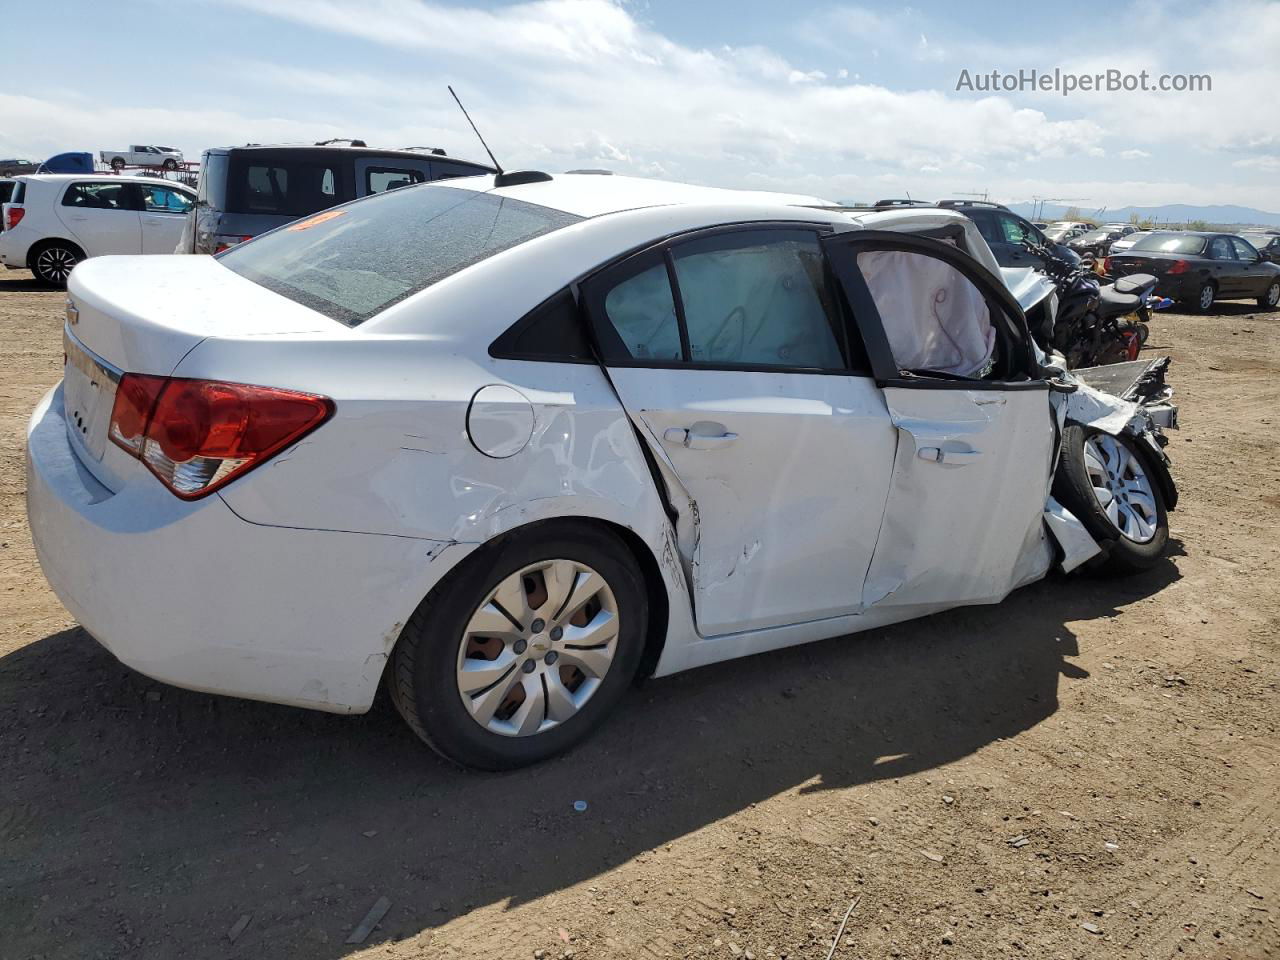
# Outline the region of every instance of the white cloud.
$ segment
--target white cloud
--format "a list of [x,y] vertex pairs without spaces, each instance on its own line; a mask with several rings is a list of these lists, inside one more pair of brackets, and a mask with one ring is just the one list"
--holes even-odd
[[[1160,43],[1133,44],[1132,35],[1085,25],[1087,45],[1068,35],[1022,45],[996,44],[979,31],[904,8],[885,14],[855,6],[827,8],[793,28],[816,57],[786,57],[766,46],[698,48],[676,42],[610,0],[539,0],[491,9],[406,0],[227,0],[250,27],[263,15],[296,28],[303,51],[307,29],[338,35],[350,46],[350,68],[281,53],[277,62],[237,62],[214,84],[175,79],[173,96],[113,94],[108,102],[54,91],[31,97],[0,93],[0,153],[41,155],[70,146],[99,149],[121,139],[175,141],[190,149],[250,141],[309,141],[337,135],[362,136],[371,143],[439,145],[467,157],[482,154],[443,87],[453,82],[503,164],[558,169],[598,166],[631,173],[867,199],[891,187],[895,195],[940,196],[978,188],[1015,200],[1034,195],[1089,196],[1100,204],[1221,201],[1280,208],[1274,173],[1280,137],[1266,117],[1259,91],[1275,89],[1278,74],[1268,52],[1280,47],[1280,5],[1256,0],[1216,0],[1190,13],[1142,0],[1134,14]],[[1214,94],[1153,96],[956,96],[951,90],[961,65],[974,70],[1058,65],[1074,70],[1116,65],[1165,72],[1213,72]],[[863,77],[906,63],[915,87],[894,90]],[[1112,156],[1162,181],[1108,177]],[[1055,64],[1058,50],[1089,49],[1090,55]],[[1247,32],[1209,29],[1226,20],[1250,24]],[[207,66],[194,62],[191,81],[206,77]],[[1198,156],[1203,183],[1189,174]],[[951,87],[936,79],[951,72]]]

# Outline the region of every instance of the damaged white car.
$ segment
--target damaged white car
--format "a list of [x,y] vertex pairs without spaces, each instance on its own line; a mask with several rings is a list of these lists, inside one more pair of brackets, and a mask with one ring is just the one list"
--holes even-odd
[[[590,175],[508,174],[403,188],[326,211],[214,257],[100,257],[80,265],[70,277],[64,380],[40,402],[29,425],[28,496],[31,529],[48,580],[85,629],[129,666],[177,686],[338,712],[367,711],[381,682],[413,730],[449,759],[487,769],[517,766],[556,754],[595,730],[632,680],[901,621],[959,605],[993,603],[1052,569],[1090,563],[1120,574],[1146,567],[1161,557],[1176,496],[1157,428],[1142,406],[1093,390],[1045,360],[1028,336],[1023,310],[970,219],[947,210],[862,212],[826,207],[819,200]],[[1025,279],[1024,306],[1043,296]]]

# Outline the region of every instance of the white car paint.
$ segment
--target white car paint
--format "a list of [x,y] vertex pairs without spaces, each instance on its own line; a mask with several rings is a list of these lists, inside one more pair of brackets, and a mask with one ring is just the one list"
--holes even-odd
[[[463,269],[352,329],[271,292],[206,257],[98,258],[75,269],[70,282],[69,350],[99,357],[104,381],[119,371],[232,381],[315,392],[333,399],[337,413],[325,426],[212,496],[187,502],[170,494],[138,461],[66,420],[85,387],[72,373],[37,406],[28,433],[28,506],[37,553],[51,585],[84,627],[128,665],[179,686],[341,712],[368,710],[389,653],[420,600],[479,545],[538,520],[570,516],[599,519],[631,533],[655,559],[669,607],[658,675],[751,653],[876,627],[959,604],[993,602],[1047,571],[1054,557],[1049,531],[1081,553],[1079,522],[1050,509],[1051,411],[1066,416],[1061,396],[1044,391],[881,391],[870,378],[731,371],[628,369],[491,357],[487,345],[532,307],[605,261],[663,237],[718,224],[788,221],[825,224],[835,231],[956,229],[993,276],[999,270],[971,220],[948,211],[860,214],[822,207],[822,201],[568,174],[548,183],[499,188],[496,193],[591,216]],[[742,443],[699,449],[680,439],[684,429],[711,439],[738,432]],[[669,516],[645,459],[643,441],[664,479],[676,517]],[[493,190],[489,177],[410,188]]]
[[73,244],[87,257],[117,254],[171,253],[180,235],[185,219],[185,213],[148,211],[144,209],[97,209],[68,206],[63,203],[69,190],[80,184],[126,185],[140,193],[150,187],[172,190],[194,201],[195,193],[185,186],[157,178],[80,174],[33,174],[16,178],[25,184],[22,204],[6,204],[6,209],[20,205],[24,211],[21,221],[12,229],[0,232],[0,263],[11,269],[29,269],[32,252],[45,242],[55,241]]

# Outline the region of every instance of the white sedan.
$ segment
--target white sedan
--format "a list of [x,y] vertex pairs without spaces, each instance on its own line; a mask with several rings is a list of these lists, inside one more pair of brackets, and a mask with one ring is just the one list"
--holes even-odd
[[113,254],[172,254],[181,236],[187,212],[195,202],[196,193],[186,186],[157,178],[88,175],[38,174],[19,177],[9,202],[3,205],[4,228],[0,235],[0,263],[11,269],[30,269],[41,282],[62,287],[76,264],[89,257]]
[[49,582],[87,631],[130,667],[182,687],[339,712],[367,711],[381,682],[414,731],[449,759],[485,768],[515,767],[560,752],[596,728],[633,679],[872,628],[960,605],[995,602],[1056,566],[1140,570],[1162,556],[1176,494],[1153,426],[1140,408],[1092,391],[1043,361],[987,246],[964,215],[939,209],[854,212],[802,197],[744,193],[617,177],[509,174],[408,187],[327,210],[214,257],[96,258],[75,269],[69,289],[64,380],[39,403],[28,428],[28,508],[36,547]]

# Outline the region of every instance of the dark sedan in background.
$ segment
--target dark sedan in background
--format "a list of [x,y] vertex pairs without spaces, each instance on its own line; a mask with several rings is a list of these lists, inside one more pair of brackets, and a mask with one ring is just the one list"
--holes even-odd
[[1270,262],[1249,243],[1239,236],[1204,232],[1169,232],[1149,234],[1124,253],[1108,257],[1106,271],[1116,277],[1139,273],[1151,274],[1158,278],[1156,293],[1174,299],[1191,309],[1203,312],[1210,310],[1216,300],[1255,299],[1260,307],[1275,310],[1280,302],[1280,265]]
[[1072,262],[1079,262],[1079,256],[1068,246],[1061,243],[1003,205],[985,201],[946,199],[937,201],[937,206],[958,211],[974,221],[1001,267],[1044,267],[1044,260],[1026,247],[1026,240],[1048,247],[1056,257]]
[[1280,263],[1280,232],[1271,231],[1263,232],[1244,231],[1238,234],[1260,252],[1264,258],[1274,263]]
[[1104,257],[1109,253],[1111,244],[1126,234],[1122,228],[1100,228],[1085,233],[1069,241],[1068,246],[1078,255],[1082,257],[1089,255],[1096,259]]

